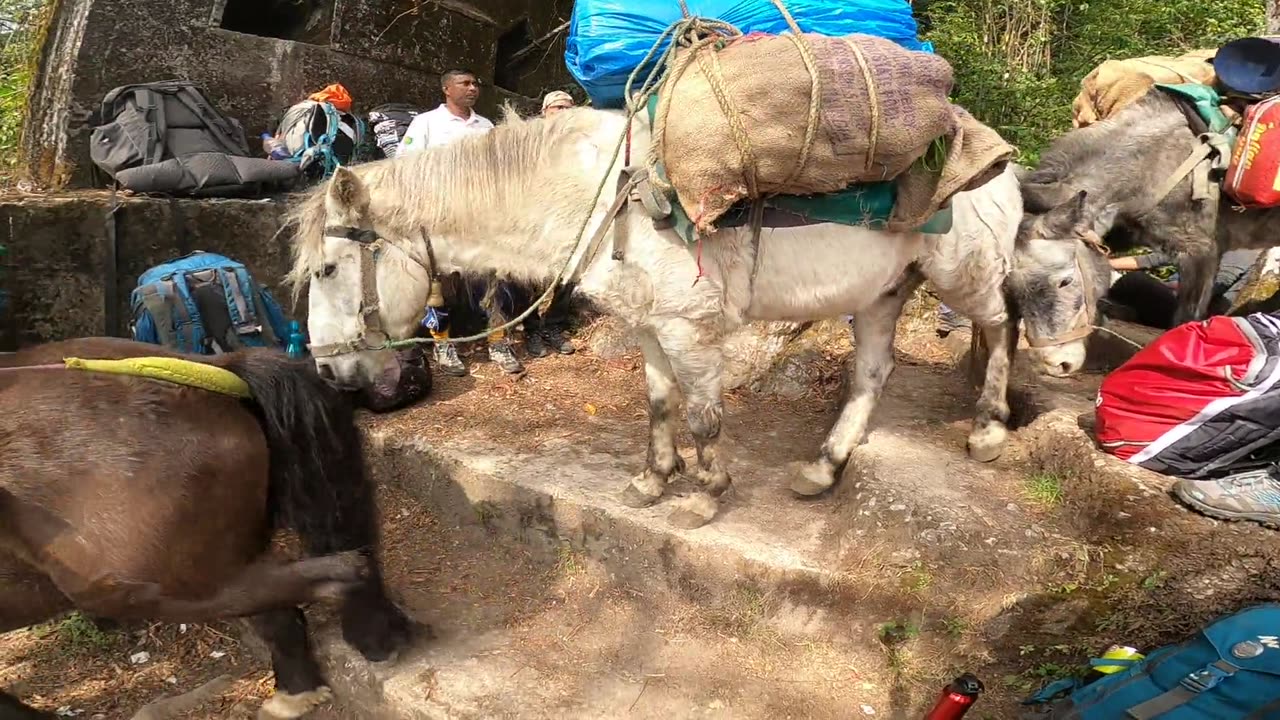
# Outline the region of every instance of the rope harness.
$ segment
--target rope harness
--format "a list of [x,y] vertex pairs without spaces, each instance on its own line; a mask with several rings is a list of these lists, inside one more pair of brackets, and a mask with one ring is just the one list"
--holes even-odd
[[1062,333],[1051,335],[1037,335],[1029,324],[1025,327],[1028,346],[1038,349],[1058,346],[1087,337],[1095,328],[1094,321],[1097,299],[1092,283],[1087,282],[1089,276],[1085,270],[1085,261],[1090,260],[1089,253],[1096,253],[1105,257],[1109,256],[1110,251],[1097,234],[1091,231],[1087,231],[1078,236],[1074,256],[1075,273],[1081,283],[1083,299],[1083,303],[1073,316],[1070,327]]

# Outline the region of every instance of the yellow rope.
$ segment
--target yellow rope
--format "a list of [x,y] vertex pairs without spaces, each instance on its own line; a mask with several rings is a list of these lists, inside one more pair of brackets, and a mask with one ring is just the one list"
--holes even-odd
[[67,369],[131,376],[163,381],[246,399],[251,398],[250,388],[243,379],[230,371],[202,363],[175,358],[159,357],[139,357],[111,360],[68,357],[63,360]]

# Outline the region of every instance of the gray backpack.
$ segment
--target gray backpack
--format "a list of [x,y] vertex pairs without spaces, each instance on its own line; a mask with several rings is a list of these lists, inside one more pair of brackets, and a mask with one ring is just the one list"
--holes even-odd
[[111,177],[120,187],[137,192],[203,196],[255,194],[288,187],[297,176],[297,167],[291,163],[252,157],[241,124],[219,112],[196,85],[187,81],[173,80],[116,87],[104,97],[91,138],[90,156],[95,166]]

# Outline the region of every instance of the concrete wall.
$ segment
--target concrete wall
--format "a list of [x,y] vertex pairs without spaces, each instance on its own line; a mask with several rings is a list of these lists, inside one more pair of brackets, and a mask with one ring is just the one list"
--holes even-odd
[[[509,93],[531,97],[572,84],[563,63],[564,31],[512,64],[503,59],[560,26],[569,16],[572,0],[441,0],[425,3],[390,0],[58,0],[28,110],[22,157],[32,181],[49,188],[92,186],[88,156],[89,116],[109,89],[130,83],[183,78],[199,83],[218,107],[241,121],[251,138],[272,127],[281,110],[331,82],[342,82],[354,96],[358,109],[393,101],[433,106],[441,101],[438,74],[457,65],[471,69],[490,85],[499,76]],[[288,40],[223,29],[223,19],[261,7],[260,16],[269,20],[275,11],[305,14],[315,22]],[[500,94],[493,86],[482,101],[481,112],[493,117]]]
[[284,205],[277,201],[220,200],[208,201],[123,198],[116,213],[114,250],[108,225],[111,195],[102,191],[47,197],[0,199],[0,244],[9,248],[2,280],[10,294],[11,315],[0,332],[0,350],[52,340],[93,335],[128,335],[129,297],[140,273],[153,265],[195,250],[218,252],[243,262],[259,282],[267,286],[289,315],[305,321],[305,300],[295,313],[289,306],[289,292],[280,280],[289,267],[288,238],[274,236],[282,223]]

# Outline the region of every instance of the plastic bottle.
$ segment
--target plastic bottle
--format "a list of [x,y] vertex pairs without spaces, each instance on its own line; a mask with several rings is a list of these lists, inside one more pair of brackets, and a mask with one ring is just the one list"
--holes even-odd
[[286,349],[286,353],[290,358],[297,359],[305,358],[307,354],[305,341],[305,337],[301,331],[298,321],[290,321],[288,340]]
[[922,720],[957,720],[965,715],[973,705],[984,690],[982,682],[976,677],[969,673],[965,673],[943,688],[941,695],[933,708],[925,716]]
[[270,133],[263,132],[261,136],[264,151],[270,159],[277,160],[285,160],[291,157],[283,140],[280,140]]

